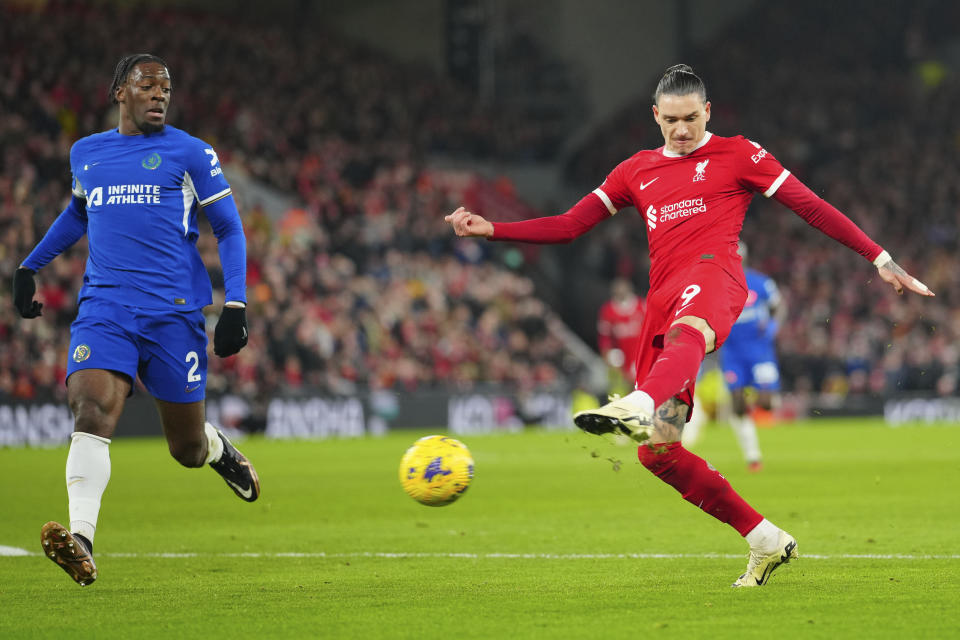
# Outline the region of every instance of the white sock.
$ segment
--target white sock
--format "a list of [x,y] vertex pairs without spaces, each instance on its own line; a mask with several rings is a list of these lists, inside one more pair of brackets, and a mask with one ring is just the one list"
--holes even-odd
[[759,445],[756,427],[753,418],[749,416],[740,416],[732,415],[730,418],[730,423],[745,459],[748,462],[760,461],[762,456]]
[[111,476],[111,463],[109,453],[109,445],[112,440],[83,432],[74,432],[71,436],[71,441],[66,464],[66,478],[71,532],[78,533],[93,542],[102,496]]
[[633,404],[646,411],[648,414],[653,415],[655,410],[654,401],[647,393],[639,390],[635,390],[623,398]]
[[205,422],[205,432],[208,442],[208,453],[205,462],[207,464],[219,461],[223,453],[224,449],[223,442],[220,438],[216,429],[210,422]]
[[745,538],[751,549],[765,553],[773,553],[778,547],[780,529],[769,521],[764,518],[759,524],[746,534]]

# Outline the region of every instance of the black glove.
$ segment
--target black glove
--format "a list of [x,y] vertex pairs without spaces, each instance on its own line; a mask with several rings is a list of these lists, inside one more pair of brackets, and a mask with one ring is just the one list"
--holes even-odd
[[42,303],[32,299],[36,291],[36,285],[33,277],[35,272],[31,269],[24,267],[20,267],[15,272],[13,279],[13,301],[15,307],[23,318],[34,318],[41,315]]
[[220,357],[227,357],[233,355],[246,345],[248,340],[248,335],[245,308],[239,307],[225,306],[215,328],[214,337],[214,353]]

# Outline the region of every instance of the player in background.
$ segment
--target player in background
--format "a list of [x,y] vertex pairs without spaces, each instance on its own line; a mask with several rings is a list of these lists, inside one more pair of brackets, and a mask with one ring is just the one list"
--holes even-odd
[[611,298],[602,305],[598,313],[597,329],[598,335],[598,348],[607,365],[621,370],[628,380],[636,380],[636,357],[644,313],[644,300],[635,294],[631,281],[624,278],[615,278],[611,285]]
[[216,427],[205,421],[204,401],[207,366],[207,339],[202,308],[212,303],[210,280],[196,247],[198,210],[202,208],[216,236],[225,281],[226,301],[214,332],[214,353],[222,358],[235,354],[248,342],[245,309],[246,245],[239,213],[212,146],[164,123],[173,88],[167,64],[152,54],[124,56],[116,66],[109,96],[119,107],[119,128],[78,139],[70,151],[73,199],[13,275],[13,302],[24,319],[40,316],[42,304],[34,300],[36,272],[87,234],[89,250],[76,318],[72,324],[67,380],[68,402],[76,422],[65,467],[70,527],[49,521],[41,529],[42,551],[83,587],[98,578],[92,551],[101,499],[110,477],[109,443],[137,375],[156,402],[170,454],[184,467],[212,466],[240,498],[252,502],[260,495],[257,472]]
[[636,391],[601,407],[579,412],[573,418],[578,427],[591,434],[623,433],[642,443],[637,452],[641,463],[690,502],[743,535],[750,547],[747,569],[732,586],[757,586],[765,584],[774,570],[797,555],[797,541],[752,508],[717,470],[681,446],[681,433],[693,399],[694,383],[704,356],[724,343],[747,298],[747,287],[736,247],[746,211],[755,192],[776,199],[814,226],[875,264],[880,278],[901,293],[905,288],[925,296],[934,295],[923,283],[906,273],[885,251],[839,211],[815,195],[760,145],[742,137],[719,137],[706,130],[711,108],[703,81],[686,65],[676,65],[666,70],[653,95],[653,115],[664,137],[663,147],[638,152],[614,168],[601,185],[563,214],[510,223],[493,223],[461,207],[445,217],[457,235],[537,243],[562,243],[571,241],[628,206],[634,206],[646,222],[651,263],[650,285],[637,364]]
[[[774,342],[778,330],[786,316],[786,307],[773,278],[746,266],[744,270],[748,292],[744,307],[732,328],[722,350],[718,351],[725,382],[730,390],[732,409],[730,423],[749,469],[754,472],[762,470],[762,457],[755,423],[751,413],[754,404],[769,411],[772,407],[773,394],[779,391],[780,385],[779,371]],[[742,241],[739,245],[739,253],[745,265],[747,258],[747,247]],[[756,401],[748,403],[745,391],[749,387],[756,395]]]

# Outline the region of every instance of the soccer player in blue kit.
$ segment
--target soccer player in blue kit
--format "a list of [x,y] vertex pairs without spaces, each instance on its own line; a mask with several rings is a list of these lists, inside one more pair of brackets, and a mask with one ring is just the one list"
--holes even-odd
[[245,238],[238,210],[212,146],[164,123],[173,88],[167,64],[152,54],[136,54],[123,57],[116,66],[109,98],[119,106],[119,127],[78,140],[70,150],[73,198],[13,276],[13,304],[25,319],[40,316],[42,304],[34,300],[36,272],[86,234],[89,248],[77,316],[72,325],[67,380],[68,403],[76,421],[65,468],[70,520],[69,527],[50,521],[41,528],[42,551],[82,586],[98,578],[91,550],[102,496],[110,477],[109,443],[137,375],[155,400],[171,455],[185,467],[212,466],[241,499],[251,502],[259,497],[259,477],[250,463],[205,416],[204,400],[207,366],[205,321],[202,308],[212,303],[210,279],[196,247],[198,211],[202,208],[217,239],[227,300],[214,332],[214,353],[222,358],[235,354],[248,342],[245,305],[246,255]]
[[[718,352],[724,379],[731,392],[732,406],[731,426],[746,460],[749,470],[758,471],[763,467],[755,422],[751,416],[745,392],[746,388],[753,388],[757,397],[757,404],[769,410],[772,403],[772,394],[780,390],[779,369],[774,345],[776,333],[787,311],[776,284],[770,277],[754,269],[745,267],[744,271],[748,290],[746,302],[729,335],[723,349]],[[747,247],[741,242],[737,250],[746,265]]]

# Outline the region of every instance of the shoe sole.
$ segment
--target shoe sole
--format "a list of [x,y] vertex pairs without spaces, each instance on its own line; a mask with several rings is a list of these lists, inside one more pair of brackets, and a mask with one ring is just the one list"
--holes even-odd
[[647,441],[650,436],[650,432],[645,430],[633,430],[619,419],[595,413],[585,413],[578,414],[574,418],[575,425],[583,431],[595,435],[613,434],[626,436],[639,443]]
[[42,526],[41,533],[41,542],[44,554],[65,571],[76,582],[81,586],[86,586],[97,580],[98,572],[92,557],[82,542],[77,539],[64,527],[58,523],[51,521]]

